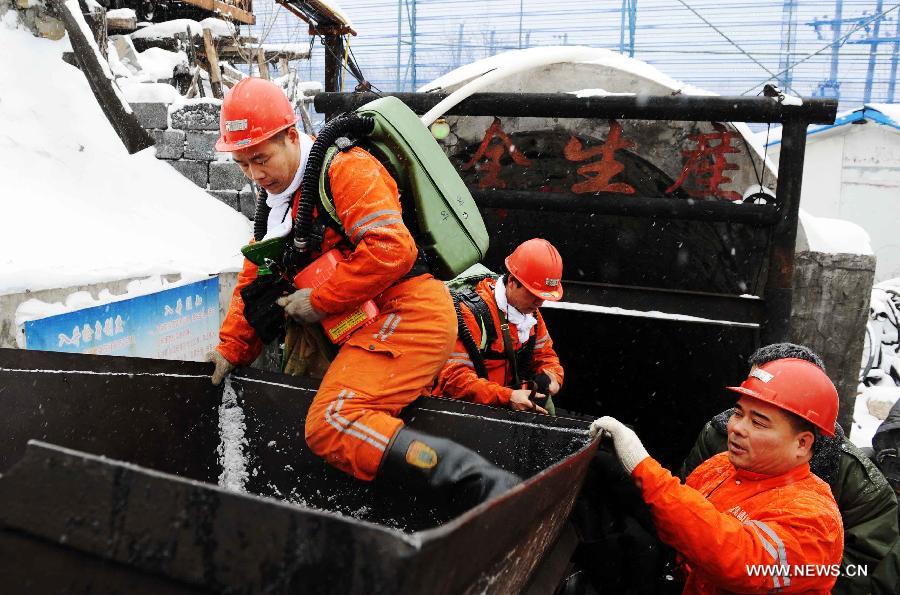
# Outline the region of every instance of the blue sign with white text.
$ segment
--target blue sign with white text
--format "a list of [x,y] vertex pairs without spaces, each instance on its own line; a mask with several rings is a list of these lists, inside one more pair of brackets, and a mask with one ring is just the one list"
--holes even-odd
[[219,291],[218,276],[205,280],[176,287],[149,294],[27,322],[24,325],[27,349],[92,354],[127,356],[195,361],[202,361],[204,354],[216,345],[219,325],[218,295]]

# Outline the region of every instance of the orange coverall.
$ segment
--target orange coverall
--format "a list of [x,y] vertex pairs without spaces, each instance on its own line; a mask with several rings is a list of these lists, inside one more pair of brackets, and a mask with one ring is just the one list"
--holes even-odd
[[[359,147],[335,155],[328,170],[331,193],[338,216],[353,245],[329,227],[322,244],[322,253],[336,246],[347,256],[328,281],[312,291],[311,304],[322,313],[333,314],[348,311],[373,298],[381,313],[371,324],[356,331],[341,348],[325,375],[306,418],[306,439],[311,450],[335,466],[363,480],[373,480],[390,441],[403,424],[396,416],[409,403],[428,392],[438,372],[451,351],[456,334],[456,321],[450,296],[444,284],[427,274],[404,279],[416,261],[417,245],[402,221],[399,195],[395,181],[375,158]],[[221,328],[218,351],[234,365],[248,365],[260,355],[263,346],[244,317],[240,290],[255,279],[257,267],[246,259],[225,320]],[[295,215],[299,199],[299,189],[292,202]]]
[[[683,593],[761,593],[773,591],[799,593],[829,593],[836,581],[843,548],[843,530],[840,514],[828,485],[810,472],[808,464],[803,464],[782,475],[768,476],[737,469],[730,463],[727,451],[708,459],[691,474],[683,485],[652,458],[646,458],[631,473],[650,507],[660,539],[674,548],[686,563],[687,579]],[[747,566],[768,567],[784,566],[790,569],[790,576],[752,575]],[[795,567],[819,564],[820,568],[803,569],[810,576],[800,576]]]
[[[437,384],[432,394],[460,399],[488,405],[508,405],[513,388],[509,388],[513,383],[512,367],[506,359],[484,359],[488,378],[479,378],[469,355],[461,339],[457,339],[454,349],[439,375]],[[520,375],[550,372],[561,386],[563,382],[563,369],[553,348],[553,343],[540,312],[536,312],[537,324],[532,328],[530,336],[536,335],[531,370],[520,370]],[[475,290],[488,306],[498,336],[487,349],[500,354],[504,353],[503,337],[500,328],[500,316],[494,293],[495,279],[487,278],[478,283]],[[463,318],[477,345],[481,345],[483,335],[479,322],[469,308],[461,305]],[[514,326],[510,324],[510,332],[514,348],[518,351],[523,345]]]

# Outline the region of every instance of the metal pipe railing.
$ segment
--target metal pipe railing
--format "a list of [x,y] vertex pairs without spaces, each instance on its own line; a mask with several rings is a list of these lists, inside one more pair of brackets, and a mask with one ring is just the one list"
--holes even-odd
[[[837,112],[837,100],[821,98],[803,98],[799,105],[787,104],[770,97],[675,95],[624,95],[580,97],[567,93],[476,93],[448,110],[447,115],[617,119],[778,123],[788,120],[800,120],[810,124],[827,124],[833,122]],[[314,100],[315,109],[321,113],[335,113],[353,110],[379,97],[376,93],[332,93],[318,93]],[[416,113],[425,113],[448,95],[443,93],[390,93],[400,99]]]

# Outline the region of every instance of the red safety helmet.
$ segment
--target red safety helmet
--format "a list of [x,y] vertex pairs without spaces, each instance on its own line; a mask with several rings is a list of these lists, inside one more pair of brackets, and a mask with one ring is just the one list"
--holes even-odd
[[539,238],[535,238],[526,241],[519,245],[505,260],[506,267],[512,276],[516,278],[530,293],[544,300],[559,301],[563,295],[563,288],[561,283],[562,267],[562,259],[555,247],[546,240]]
[[250,147],[270,138],[279,132],[295,124],[298,118],[283,90],[272,82],[257,77],[249,77],[238,82],[226,95],[222,104],[220,116],[220,136],[215,145],[216,152],[231,152]]
[[740,387],[726,387],[730,390],[769,403],[809,421],[829,437],[834,437],[839,404],[837,391],[833,383],[820,367],[808,361],[794,358],[786,358],[771,361],[753,369]]

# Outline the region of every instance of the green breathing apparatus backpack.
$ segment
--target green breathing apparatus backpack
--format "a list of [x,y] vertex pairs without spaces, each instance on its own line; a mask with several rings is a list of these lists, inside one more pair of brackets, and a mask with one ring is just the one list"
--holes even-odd
[[[412,110],[396,97],[387,96],[363,105],[354,112],[334,118],[320,131],[309,154],[301,185],[301,197],[290,240],[257,242],[271,246],[245,247],[244,254],[257,264],[274,261],[273,255],[284,251],[287,272],[300,270],[311,253],[319,251],[326,227],[331,227],[347,237],[335,210],[328,183],[328,167],[337,152],[360,144],[382,163],[398,184],[403,206],[403,219],[413,236],[430,272],[439,279],[449,280],[483,258],[488,248],[488,234],[477,206],[460,176],[432,135]],[[268,210],[262,195],[257,206],[255,233],[257,241],[264,235]],[[317,205],[318,217],[312,215]]]

